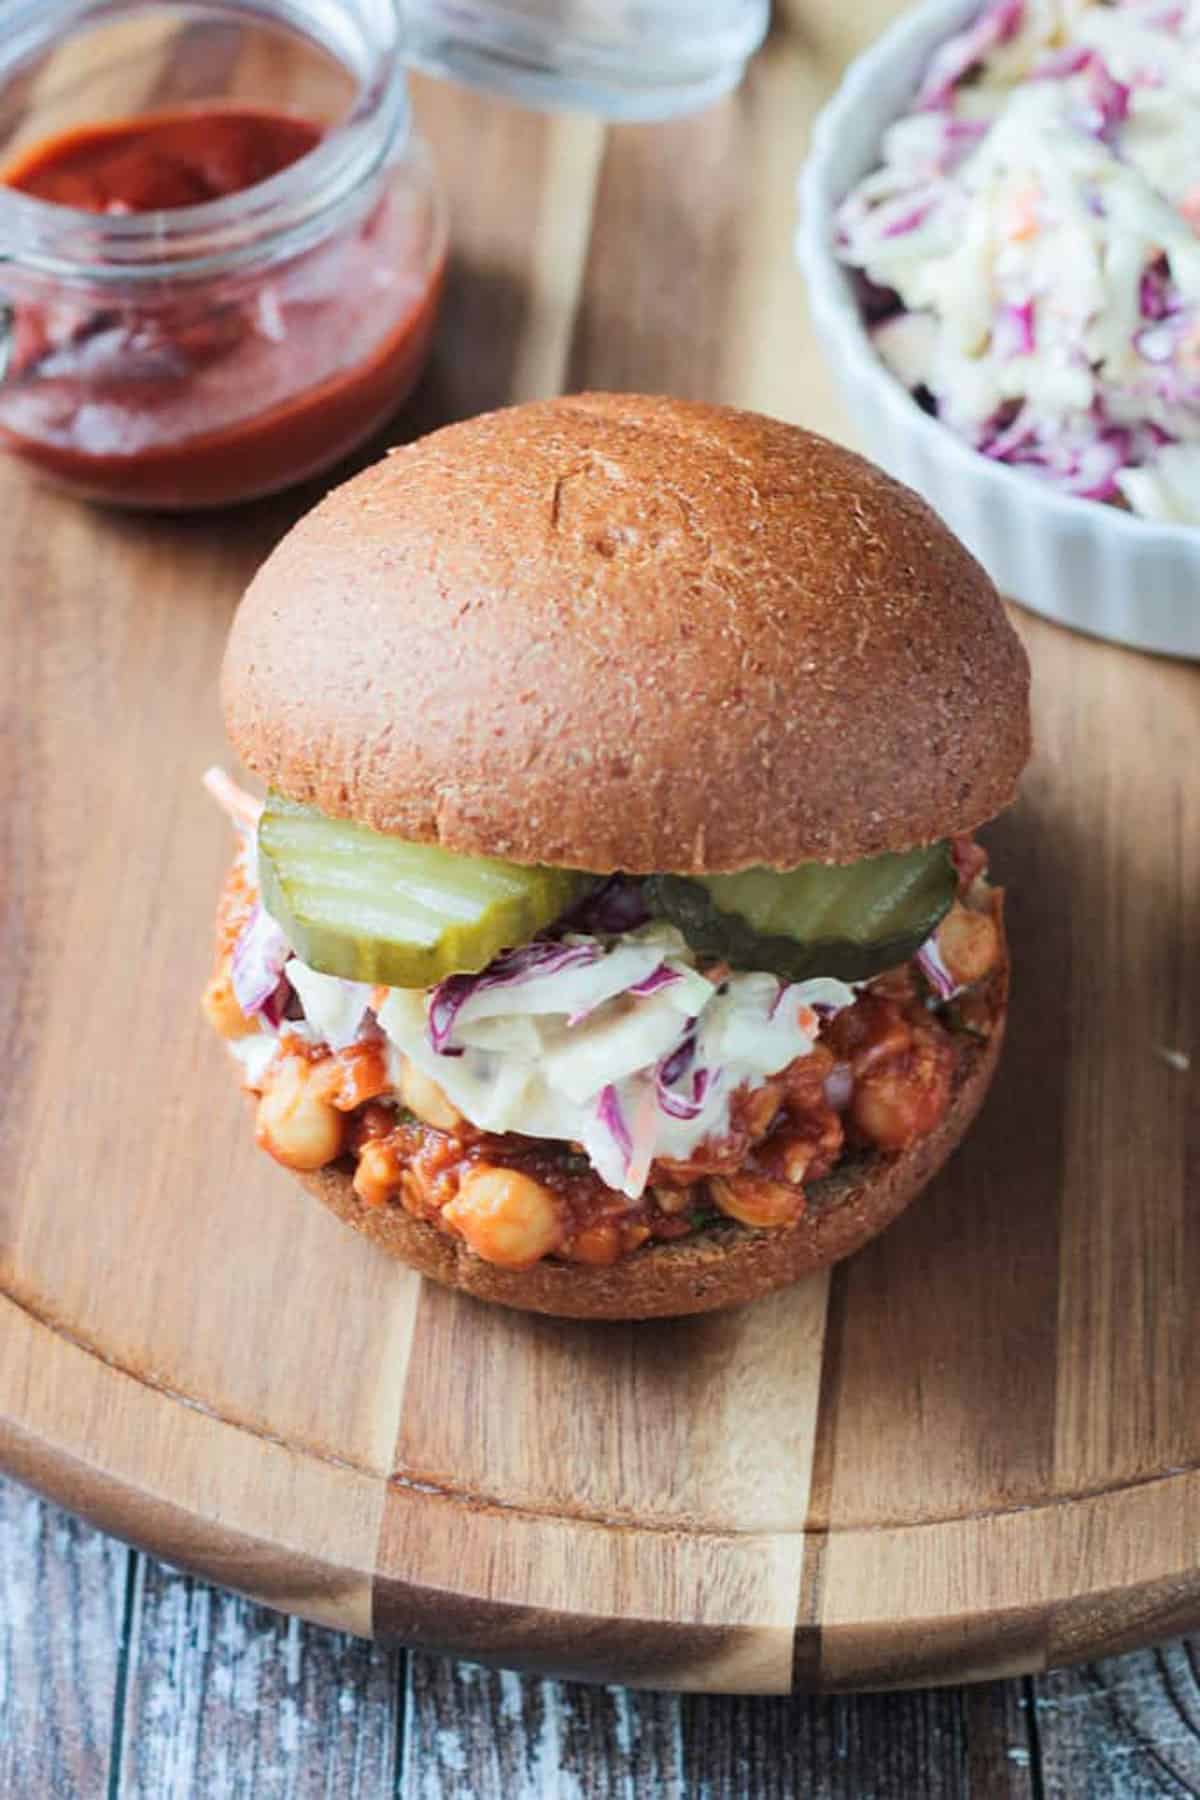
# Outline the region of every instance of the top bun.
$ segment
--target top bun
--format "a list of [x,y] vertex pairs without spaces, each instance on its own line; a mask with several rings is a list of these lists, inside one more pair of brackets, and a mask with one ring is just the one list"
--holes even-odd
[[511,408],[452,426],[403,448],[335,491],[288,534],[253,580],[232,627],[222,679],[228,733],[246,765],[288,797],[383,830],[462,852],[595,870],[699,872],[855,859],[971,830],[1008,804],[1029,750],[1027,660],[986,574],[920,498],[850,451],[795,427],[733,409],[627,395],[586,395]]

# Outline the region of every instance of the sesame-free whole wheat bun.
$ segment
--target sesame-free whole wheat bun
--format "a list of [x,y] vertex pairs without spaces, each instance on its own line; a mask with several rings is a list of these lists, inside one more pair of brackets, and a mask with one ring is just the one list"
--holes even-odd
[[[406,1039],[391,1022],[416,993],[365,985],[350,1051],[311,1025],[312,968],[278,1010],[275,1062],[255,1080],[259,1141],[342,1219],[421,1272],[480,1298],[567,1317],[630,1318],[691,1313],[749,1300],[857,1249],[905,1208],[949,1156],[984,1099],[1003,1040],[1009,975],[1000,895],[987,887],[971,832],[1009,803],[1029,750],[1028,663],[987,575],[919,498],[853,453],[802,430],[748,413],[661,398],[588,394],[513,408],[449,427],[398,451],[334,492],[287,535],[252,582],[232,627],[222,681],[228,733],[245,764],[287,800],[455,853],[620,877],[596,889],[654,896],[667,876],[718,877],[759,865],[790,871],[936,846],[948,892],[896,960],[811,985],[809,1037],[749,1077],[704,1048],[703,997],[639,1060],[578,1094],[578,1128],[473,1109],[446,1021],[463,999],[432,987]],[[273,1139],[319,1058],[386,1056],[386,1083],[364,1088],[376,1110],[337,1122],[325,1101],[330,1146],[290,1157]],[[460,1215],[483,1156],[488,1180],[533,1172],[562,1227],[523,1263],[491,1219]],[[766,1058],[775,1020],[808,1003],[772,963],[711,956],[676,932],[711,1000],[777,978],[740,1042]],[[547,936],[513,956],[625,956],[637,926],[582,925],[584,949],[552,914]],[[544,1093],[557,1052],[596,1011],[565,1006],[511,1092]],[[620,1026],[638,1025],[659,984],[684,978],[665,963],[607,1002]],[[225,1036],[265,1028],[229,1006],[229,928],[213,986]],[[626,1139],[620,1173],[600,1175],[594,1117]],[[724,1110],[681,1149],[676,1122],[701,1115],[710,1080]],[[506,1080],[532,1029],[527,1023],[491,1058]],[[884,1105],[908,1105],[921,1125],[889,1137]],[[286,1020],[299,1017],[300,983],[307,1037],[289,1050]],[[773,1219],[760,1211],[783,1186],[796,1202]],[[252,914],[232,958],[254,953]],[[223,905],[242,905],[236,868]]]
[[661,398],[590,394],[514,408],[454,425],[399,450],[333,493],[290,532],[255,577],[232,627],[222,680],[228,733],[246,765],[288,798],[453,851],[593,870],[708,872],[818,860],[844,862],[969,831],[1007,805],[1029,751],[1027,660],[985,573],[919,498],[849,451],[802,430],[752,414]]

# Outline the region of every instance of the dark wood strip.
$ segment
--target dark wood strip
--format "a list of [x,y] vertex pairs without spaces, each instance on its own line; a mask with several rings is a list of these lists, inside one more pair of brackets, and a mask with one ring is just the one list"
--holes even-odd
[[822,1800],[863,1800],[863,1796],[904,1796],[909,1800],[965,1800],[968,1793],[968,1725],[965,1699],[962,1690],[851,1697],[798,1696],[787,1700],[752,1701],[708,1696],[686,1697],[682,1702],[684,1793],[704,1795],[704,1800],[789,1800],[796,1795]]
[[127,1575],[133,1553],[42,1501],[15,1483],[0,1481],[0,1796],[99,1796],[108,1780],[110,1738],[118,1671],[118,1649]]
[[1041,1800],[1030,1718],[1029,1681],[982,1683],[965,1691],[968,1740],[968,1788],[973,1800]]
[[1043,739],[1015,810],[986,831],[994,880],[1005,888],[1014,980],[1005,1052],[983,1114],[950,1164],[901,1221],[836,1274],[834,1315],[845,1313],[836,1378],[825,1385],[811,1524],[856,1527],[976,1512],[983,1494],[997,1510],[1041,1500],[1054,1483],[1056,1413],[1057,1232],[1065,1150],[1066,1081],[1073,1020],[1067,1009],[1046,999],[1061,992],[1075,946],[1074,909],[1044,904],[1046,894],[1071,891],[1073,850],[1046,795],[1060,758],[1078,748]]
[[159,1800],[168,1795],[254,1796],[276,1794],[299,1800],[337,1794],[339,1800],[374,1800],[390,1791],[398,1758],[399,1692],[403,1655],[290,1619],[195,1581],[148,1558],[139,1558],[130,1631],[128,1677],[122,1729],[123,1751],[117,1791],[123,1800]]

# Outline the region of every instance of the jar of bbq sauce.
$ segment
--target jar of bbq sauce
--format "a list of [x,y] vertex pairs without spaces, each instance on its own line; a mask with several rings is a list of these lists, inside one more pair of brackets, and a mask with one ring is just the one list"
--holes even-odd
[[446,226],[428,155],[410,126],[397,14],[390,0],[288,0],[282,5],[113,5],[110,0],[6,0],[0,54],[0,292],[6,329],[0,390],[0,444],[44,476],[85,497],[128,506],[170,509],[224,505],[289,486],[333,464],[388,419],[416,382],[431,344],[442,277]]
[[767,0],[618,0],[599,8],[588,0],[138,0],[0,0],[0,445],[44,477],[86,498],[132,507],[177,509],[219,506],[283,489],[333,465],[394,414],[418,379],[434,334],[446,252],[445,218],[430,158],[410,123],[406,65],[496,88],[531,104],[582,105],[615,117],[662,117],[702,103],[732,85],[765,29]]

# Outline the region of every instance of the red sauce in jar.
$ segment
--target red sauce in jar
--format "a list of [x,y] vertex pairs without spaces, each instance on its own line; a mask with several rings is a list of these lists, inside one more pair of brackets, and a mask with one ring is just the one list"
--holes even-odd
[[113,214],[128,214],[201,204],[240,192],[277,174],[315,147],[323,135],[322,127],[309,120],[261,109],[232,106],[227,108],[171,112],[76,128],[28,148],[4,173],[4,183],[36,198],[86,211]]
[[[419,240],[402,166],[371,205],[301,254],[239,273],[140,289],[118,277],[110,288],[13,284],[12,342],[7,377],[0,387],[0,443],[78,495],[126,505],[174,509],[221,505],[284,488],[327,468],[384,423],[416,383],[429,350],[440,295],[442,266],[428,267],[428,239]],[[80,128],[28,148],[0,177],[5,184],[44,201],[110,216],[176,209],[230,197],[285,170],[319,144],[324,128],[311,121],[257,107],[195,108]]]

